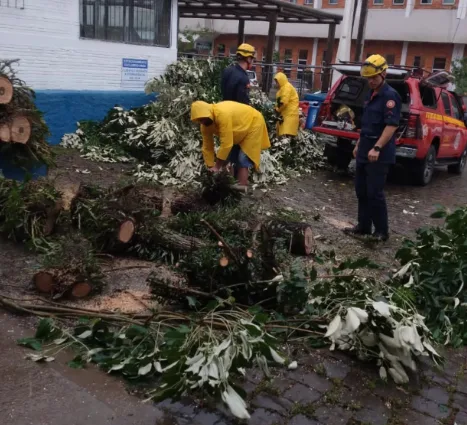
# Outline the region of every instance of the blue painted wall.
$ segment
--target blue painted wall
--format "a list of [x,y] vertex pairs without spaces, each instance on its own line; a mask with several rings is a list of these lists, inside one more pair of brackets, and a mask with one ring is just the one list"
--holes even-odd
[[128,109],[144,105],[150,101],[155,99],[155,95],[148,96],[144,92],[138,91],[79,91],[57,90],[44,90],[40,91],[36,91],[36,105],[44,114],[45,121],[48,125],[51,132],[51,136],[49,140],[50,144],[55,145],[59,143],[64,134],[76,131],[76,122],[83,120],[99,120],[103,119],[110,109],[117,105]]

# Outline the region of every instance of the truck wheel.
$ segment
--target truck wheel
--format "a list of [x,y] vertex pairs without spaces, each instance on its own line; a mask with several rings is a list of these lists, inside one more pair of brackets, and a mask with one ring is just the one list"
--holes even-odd
[[432,145],[429,150],[424,160],[420,161],[417,165],[414,170],[414,176],[413,174],[415,184],[419,185],[424,186],[428,185],[431,181],[433,176],[436,160],[436,148]]
[[326,144],[324,151],[324,155],[327,159],[327,162],[331,165],[343,170],[347,170],[352,158],[350,154],[338,148]]
[[463,173],[465,166],[467,162],[467,147],[462,154],[462,155],[459,160],[458,163],[454,164],[448,166],[448,172],[459,175]]

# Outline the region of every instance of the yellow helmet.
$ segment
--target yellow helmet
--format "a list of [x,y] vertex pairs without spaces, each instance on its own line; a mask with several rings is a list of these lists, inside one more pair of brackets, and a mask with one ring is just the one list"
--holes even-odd
[[388,69],[388,65],[386,59],[382,56],[378,54],[374,54],[376,55],[372,55],[366,59],[361,68],[360,74],[364,77],[372,77],[378,75],[382,73]]
[[237,55],[239,55],[246,58],[251,57],[253,57],[254,58],[256,54],[255,48],[251,45],[244,43],[237,47]]

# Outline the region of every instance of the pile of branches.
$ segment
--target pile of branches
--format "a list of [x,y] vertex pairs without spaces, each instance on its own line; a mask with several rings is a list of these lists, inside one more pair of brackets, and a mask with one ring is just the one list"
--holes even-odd
[[[182,186],[200,183],[204,166],[201,154],[201,135],[198,127],[190,121],[190,109],[192,101],[201,100],[212,103],[221,101],[221,95],[219,90],[221,73],[230,62],[225,61],[190,59],[182,59],[168,67],[166,72],[162,77],[151,80],[147,85],[147,92],[157,93],[157,100],[142,107],[126,111],[119,107],[113,108],[102,122],[81,122],[75,134],[64,135],[62,146],[78,149],[84,157],[95,161],[112,162],[136,162],[135,176],[140,179],[147,180],[165,185]],[[260,173],[252,173],[253,182],[259,184],[284,183],[289,177],[308,172],[321,165],[322,152],[312,133],[300,130],[297,138],[277,138],[275,134],[276,122],[273,103],[261,91],[251,91],[252,106],[262,112],[268,126],[272,147],[262,154]]]
[[34,101],[35,95],[33,90],[27,86],[25,82],[18,78],[15,68],[19,60],[0,60],[0,157],[20,167],[27,168],[40,165],[53,165],[53,155],[50,147],[46,140],[49,134],[49,130],[43,119],[42,114],[36,107]]
[[48,180],[43,180],[19,182],[11,180],[0,178],[0,233],[4,235],[8,238],[20,242],[31,242],[34,244],[40,239],[53,233],[62,210],[62,200],[61,195]]
[[467,256],[467,208],[463,207],[452,211],[442,209],[433,214],[433,218],[445,218],[444,225],[418,229],[416,240],[406,240],[396,255],[402,266],[395,275],[393,284],[404,289],[426,318],[427,324],[438,342],[455,346],[467,345],[467,291],[465,283],[467,279],[467,265],[465,260]]

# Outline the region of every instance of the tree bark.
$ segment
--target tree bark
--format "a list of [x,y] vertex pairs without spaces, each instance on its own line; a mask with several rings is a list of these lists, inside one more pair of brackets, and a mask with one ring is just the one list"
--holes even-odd
[[315,252],[316,246],[311,225],[303,223],[280,221],[274,221],[266,224],[273,237],[280,237],[285,239],[290,252],[295,255],[300,255],[307,256],[312,254]]

